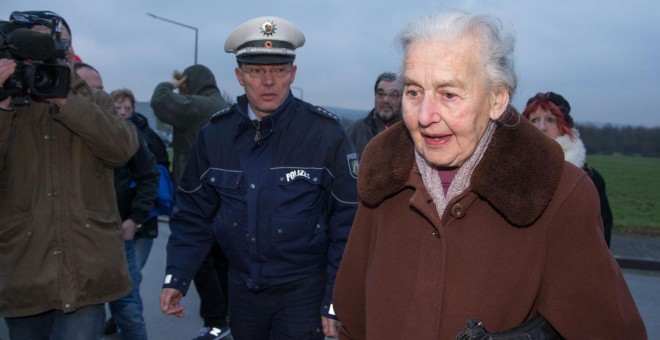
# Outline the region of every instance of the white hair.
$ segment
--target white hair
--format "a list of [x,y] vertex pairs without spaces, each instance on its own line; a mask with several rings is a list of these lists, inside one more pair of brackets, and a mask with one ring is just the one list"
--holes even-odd
[[399,34],[398,41],[405,55],[411,42],[426,41],[437,39],[449,40],[472,34],[478,38],[482,47],[482,58],[486,67],[486,77],[491,88],[507,86],[511,98],[516,89],[518,80],[514,70],[513,54],[515,38],[512,32],[504,30],[501,20],[491,16],[471,14],[459,11],[451,11],[418,18],[407,25]]

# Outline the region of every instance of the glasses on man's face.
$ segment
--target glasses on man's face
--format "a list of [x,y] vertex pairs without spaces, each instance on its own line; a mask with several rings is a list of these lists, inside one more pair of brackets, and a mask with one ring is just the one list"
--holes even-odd
[[242,67],[240,68],[242,72],[247,73],[250,78],[255,79],[261,79],[266,76],[269,72],[273,77],[282,78],[288,75],[292,70],[292,66],[276,66],[271,68],[255,67]]
[[379,99],[385,99],[388,97],[392,99],[398,99],[401,95],[399,91],[393,90],[394,91],[387,92],[383,91],[379,91],[376,93],[376,97]]

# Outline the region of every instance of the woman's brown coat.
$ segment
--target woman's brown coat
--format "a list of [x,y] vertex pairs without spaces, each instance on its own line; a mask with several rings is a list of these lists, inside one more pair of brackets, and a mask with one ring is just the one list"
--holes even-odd
[[484,156],[473,172],[468,188],[449,203],[443,216],[439,217],[435,206],[416,169],[413,144],[404,125],[400,123],[378,135],[365,149],[358,178],[358,189],[361,200],[335,285],[334,307],[342,326],[340,339],[454,339],[464,328],[469,317],[482,322],[489,331],[508,330],[541,313],[566,339],[646,339],[644,325],[618,266],[603,240],[598,198],[592,182],[583,171],[565,162],[559,145],[542,135],[527,120],[522,120],[514,127],[498,126]]

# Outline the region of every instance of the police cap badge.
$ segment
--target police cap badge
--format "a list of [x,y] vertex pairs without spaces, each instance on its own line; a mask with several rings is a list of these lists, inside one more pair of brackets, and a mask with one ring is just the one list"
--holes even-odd
[[281,64],[292,63],[295,58],[295,49],[304,45],[305,38],[302,32],[292,23],[284,19],[270,16],[272,17],[259,17],[248,21],[242,24],[232,31],[226,41],[224,47],[226,53],[235,53],[238,63],[257,64]]

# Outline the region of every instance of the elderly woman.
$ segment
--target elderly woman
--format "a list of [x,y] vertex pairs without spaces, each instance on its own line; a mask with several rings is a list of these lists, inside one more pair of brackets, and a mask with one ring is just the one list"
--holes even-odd
[[502,33],[498,19],[456,12],[417,19],[399,35],[404,54],[401,78],[403,121],[376,136],[364,151],[358,177],[358,189],[361,200],[335,285],[334,308],[341,323],[340,339],[452,339],[471,325],[469,332],[502,332],[534,320],[530,327],[548,337],[615,339],[646,339],[645,327],[618,266],[603,241],[597,192],[585,172],[567,163],[558,144],[544,137],[532,124],[506,109],[517,82],[512,63],[513,37]]
[[600,203],[601,216],[603,220],[604,234],[605,240],[608,246],[610,245],[611,233],[613,222],[613,217],[606,193],[606,184],[604,179],[600,173],[586,162],[586,149],[583,142],[580,138],[578,130],[574,127],[574,121],[570,114],[571,107],[567,100],[562,96],[553,92],[548,92],[537,94],[528,100],[527,105],[522,115],[529,120],[540,130],[547,136],[558,142],[564,152],[565,160],[583,169],[589,176],[592,180],[598,192]]

